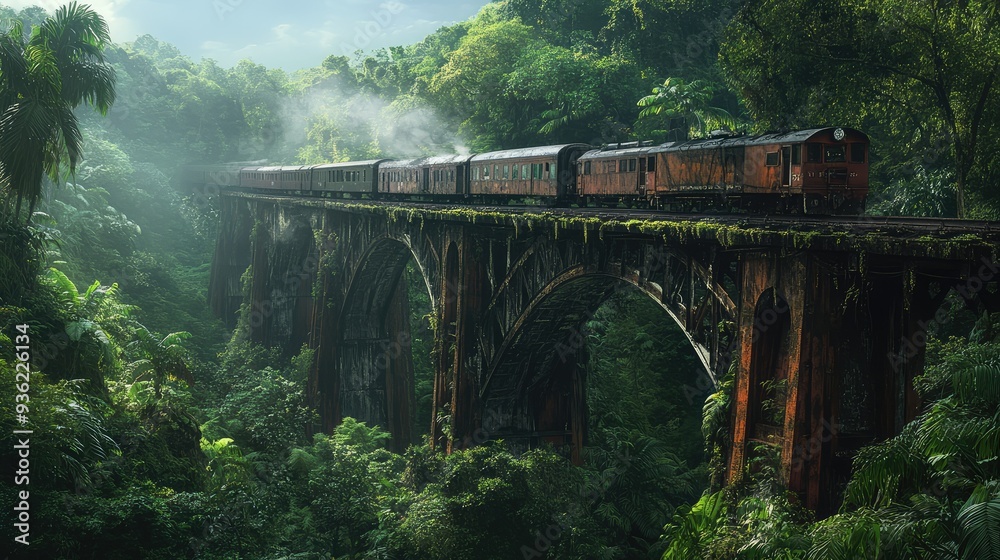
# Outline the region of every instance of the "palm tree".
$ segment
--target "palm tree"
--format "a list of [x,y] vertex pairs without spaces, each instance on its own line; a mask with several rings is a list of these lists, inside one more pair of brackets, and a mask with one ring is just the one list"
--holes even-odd
[[[714,90],[708,82],[701,80],[695,80],[688,82],[678,78],[667,78],[662,85],[655,87],[652,94],[639,100],[637,105],[642,108],[639,115],[640,123],[650,125],[654,128],[665,119],[669,122],[669,118],[682,118],[689,130],[685,130],[685,135],[690,131],[703,135],[715,127],[735,128],[735,119],[724,109],[710,105],[714,95]],[[653,133],[670,132],[655,129]]]
[[[105,115],[115,99],[113,68],[104,60],[103,49],[111,41],[106,21],[88,6],[74,2],[58,9],[54,15],[32,29],[30,36],[26,39],[22,22],[13,22],[5,32],[0,32],[0,160],[0,187],[16,200],[13,219],[19,219],[22,201],[29,202],[28,220],[40,195],[43,173],[56,181],[67,164],[71,175],[82,157],[82,137],[74,109],[81,104],[91,105]],[[9,217],[9,202],[3,209],[4,217]]]
[[189,385],[193,384],[193,378],[187,364],[187,354],[182,342],[191,336],[190,332],[182,331],[171,333],[161,338],[139,324],[135,334],[135,340],[129,344],[128,352],[138,358],[126,366],[133,374],[133,384],[148,378],[152,382],[155,397],[158,401],[162,395],[162,386],[167,379],[183,379]]

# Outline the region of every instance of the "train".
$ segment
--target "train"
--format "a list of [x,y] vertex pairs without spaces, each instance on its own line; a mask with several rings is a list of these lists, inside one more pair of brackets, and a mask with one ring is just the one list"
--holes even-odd
[[717,130],[706,138],[656,144],[649,142],[610,143],[599,147],[578,143],[524,148],[465,155],[445,155],[403,160],[382,159],[300,166],[225,165],[191,165],[183,170],[183,181],[193,185],[210,185],[247,191],[337,198],[503,205],[518,204],[619,207],[698,212],[723,211],[830,215],[863,213],[868,192],[869,139],[862,131],[844,127],[827,127],[746,136]]

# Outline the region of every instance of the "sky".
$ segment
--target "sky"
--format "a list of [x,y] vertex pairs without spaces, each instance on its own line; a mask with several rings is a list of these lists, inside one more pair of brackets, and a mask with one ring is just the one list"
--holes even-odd
[[[246,58],[269,67],[279,67],[290,71],[319,65],[329,54],[351,56],[357,49],[368,51],[382,47],[413,44],[442,26],[466,20],[477,12],[488,0],[285,0],[281,1],[249,0],[81,0],[82,4],[89,4],[107,19],[114,42],[128,42],[145,33],[172,44],[192,59],[211,58],[227,68]],[[70,0],[0,0],[0,5],[20,9],[34,4],[51,11]]]

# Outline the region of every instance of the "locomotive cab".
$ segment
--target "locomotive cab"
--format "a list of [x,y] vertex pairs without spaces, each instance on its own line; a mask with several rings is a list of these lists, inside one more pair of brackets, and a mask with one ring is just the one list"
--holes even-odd
[[868,192],[869,169],[868,154],[869,140],[865,134],[857,130],[841,128],[826,128],[818,131],[798,146],[791,146],[790,185],[801,192],[803,199],[804,211],[808,213],[858,213],[864,210],[864,202]]

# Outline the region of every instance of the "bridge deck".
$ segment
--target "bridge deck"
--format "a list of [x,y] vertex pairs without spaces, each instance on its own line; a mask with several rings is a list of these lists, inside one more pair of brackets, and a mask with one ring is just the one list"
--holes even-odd
[[985,254],[995,256],[1000,245],[1000,222],[934,218],[843,216],[750,215],[746,214],[686,214],[634,209],[582,208],[554,208],[535,206],[469,206],[450,204],[364,200],[342,200],[228,191],[224,195],[257,200],[357,213],[384,213],[393,219],[426,220],[493,225],[527,231],[542,231],[548,226],[559,232],[579,231],[586,235],[607,235],[636,234],[662,237],[686,242],[703,241],[717,243],[728,249],[771,247],[838,251],[859,251],[871,254],[923,258],[966,259]]

